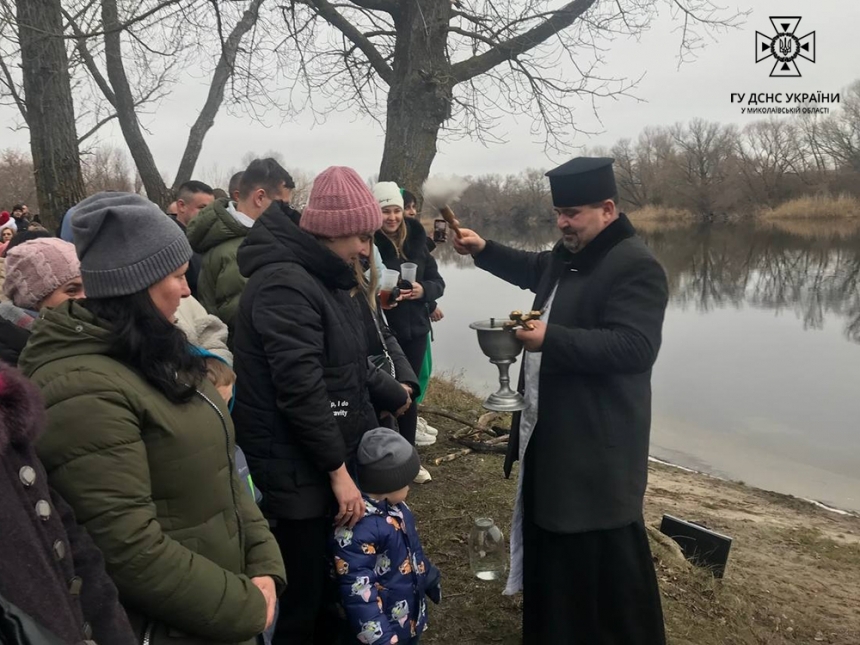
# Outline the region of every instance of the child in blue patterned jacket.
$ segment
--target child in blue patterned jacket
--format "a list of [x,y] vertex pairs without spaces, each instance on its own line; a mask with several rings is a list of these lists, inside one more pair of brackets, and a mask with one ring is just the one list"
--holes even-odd
[[378,428],[365,433],[357,452],[357,480],[366,502],[365,516],[351,529],[344,527],[337,530],[334,536],[335,568],[342,602],[349,626],[351,642],[366,645],[416,645],[427,621],[426,597],[437,603],[441,600],[440,573],[425,557],[415,526],[413,515],[405,503],[409,488],[421,465],[415,448],[396,432],[385,428]]

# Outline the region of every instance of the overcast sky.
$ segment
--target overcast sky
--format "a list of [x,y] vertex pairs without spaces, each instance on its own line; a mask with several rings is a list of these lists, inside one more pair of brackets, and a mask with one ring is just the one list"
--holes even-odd
[[[730,103],[731,92],[838,92],[860,77],[860,0],[748,0],[737,2],[726,0],[728,11],[751,8],[752,12],[739,29],[716,33],[695,61],[678,68],[679,24],[665,8],[642,39],[617,39],[607,52],[603,76],[634,78],[645,75],[634,92],[643,102],[627,98],[603,100],[598,106],[600,122],[586,104],[578,112],[580,129],[601,132],[594,137],[578,136],[574,142],[580,146],[610,145],[621,137],[636,137],[646,125],[667,125],[697,117],[742,125],[762,116],[741,115],[740,106]],[[281,151],[291,168],[319,171],[330,165],[350,165],[367,177],[378,171],[384,136],[379,127],[343,114],[330,117],[325,125],[313,127],[309,117],[279,125],[268,128],[247,118],[231,117],[222,111],[207,137],[197,169],[200,175],[227,174],[247,152]],[[529,133],[530,121],[504,118],[498,131],[509,143],[486,147],[474,141],[441,142],[432,172],[478,175],[491,172],[510,173],[529,167],[549,167],[580,152],[573,146],[568,155],[548,155]],[[147,138],[159,166],[169,177],[174,173],[183,150],[189,125],[205,99],[205,87],[187,82],[162,103],[156,115],[145,121],[152,134]],[[816,31],[816,64],[798,59],[802,78],[777,79],[768,77],[774,61],[754,63],[755,31],[773,34],[769,16],[802,16],[797,36]],[[27,132],[17,133],[4,129],[0,135],[0,148],[28,148]],[[117,128],[103,130],[102,143],[124,147]],[[0,123],[9,123],[16,115],[10,108],[0,107]],[[712,0],[722,6],[724,0]]]

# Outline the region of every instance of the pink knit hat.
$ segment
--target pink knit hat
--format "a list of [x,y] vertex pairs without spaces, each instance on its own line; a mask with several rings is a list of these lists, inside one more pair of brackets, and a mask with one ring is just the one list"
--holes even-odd
[[12,301],[14,305],[26,309],[36,309],[43,300],[59,287],[73,279],[80,277],[81,271],[74,245],[57,238],[38,238],[21,244],[8,251],[6,258],[6,278],[3,287],[5,293]]
[[334,166],[328,168],[315,178],[307,206],[302,212],[300,227],[307,232],[320,237],[334,238],[373,233],[382,226],[383,218],[381,209],[377,200],[358,174],[351,168]]

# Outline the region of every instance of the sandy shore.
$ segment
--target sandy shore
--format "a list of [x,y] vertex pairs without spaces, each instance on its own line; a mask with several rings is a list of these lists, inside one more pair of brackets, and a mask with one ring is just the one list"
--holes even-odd
[[[646,522],[655,528],[664,513],[697,522],[734,539],[724,580],[714,580],[709,573],[692,566],[656,541],[653,546],[670,645],[773,645],[786,643],[860,645],[860,517],[852,513],[828,510],[810,502],[652,461],[645,505]],[[469,572],[467,544],[473,518],[488,515],[508,534],[516,479],[503,479],[501,454],[471,454],[434,467],[431,460],[459,449],[449,438],[461,426],[448,420],[428,415],[428,420],[441,431],[437,444],[420,451],[433,476],[433,483],[412,488],[409,503],[415,511],[426,552],[442,570],[446,600],[439,607],[431,607],[431,628],[421,643],[497,643],[520,644],[521,596],[501,597],[502,583],[477,581]],[[442,382],[434,383],[428,403],[476,419],[480,403],[475,397]]]

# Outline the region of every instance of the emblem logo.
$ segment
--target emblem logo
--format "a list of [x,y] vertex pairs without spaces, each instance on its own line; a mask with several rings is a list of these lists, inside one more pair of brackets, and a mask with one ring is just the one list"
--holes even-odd
[[802,17],[769,17],[777,35],[769,36],[760,32],[756,31],[756,64],[772,57],[776,60],[769,77],[802,77],[796,61],[800,57],[815,64],[815,30],[802,37],[795,35]]

